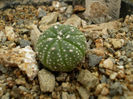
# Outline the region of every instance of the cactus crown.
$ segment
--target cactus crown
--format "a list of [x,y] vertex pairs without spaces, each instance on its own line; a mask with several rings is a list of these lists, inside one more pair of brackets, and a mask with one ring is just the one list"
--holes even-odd
[[75,27],[68,25],[64,25],[58,24],[53,26],[48,29],[41,35],[40,36],[36,45],[36,51],[38,52],[38,56],[43,65],[49,69],[53,71],[70,71],[76,67],[78,63],[82,61],[85,55],[86,47],[86,39],[82,32],[81,32]]

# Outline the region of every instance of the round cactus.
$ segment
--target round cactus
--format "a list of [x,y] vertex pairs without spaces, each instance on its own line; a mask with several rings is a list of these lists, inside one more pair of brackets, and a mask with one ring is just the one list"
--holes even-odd
[[38,56],[42,64],[49,69],[53,71],[70,71],[74,69],[77,65],[78,63],[82,61],[85,55],[86,47],[86,39],[82,32],[81,32],[75,27],[68,25],[64,25],[58,24],[53,26],[48,29],[41,35],[40,36],[36,45],[36,50],[38,54]]

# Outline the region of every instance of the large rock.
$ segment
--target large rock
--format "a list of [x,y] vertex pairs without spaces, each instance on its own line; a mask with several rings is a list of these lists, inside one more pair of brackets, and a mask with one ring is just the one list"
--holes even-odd
[[112,19],[115,19],[119,18],[120,8],[121,0],[114,0],[116,1],[112,0],[108,0],[108,2],[107,2],[104,0],[86,0],[86,10],[84,14],[85,17],[90,20],[94,23],[99,23],[106,22]]
[[54,90],[55,84],[55,76],[50,72],[44,69],[43,69],[39,71],[38,76],[39,81],[41,90],[43,92],[52,92]]
[[81,70],[80,74],[78,75],[77,80],[89,91],[91,90],[89,89],[96,87],[96,86],[98,83],[99,82],[97,77],[89,71],[87,70]]
[[11,67],[15,67],[15,66],[20,68],[20,69],[26,73],[30,80],[33,80],[36,76],[39,70],[38,67],[37,62],[35,58],[36,57],[36,53],[34,52],[30,46],[26,46],[25,48],[20,48],[18,45],[18,47],[10,49],[9,49],[5,47],[6,48],[1,48],[0,51],[0,64],[4,65],[2,66]]

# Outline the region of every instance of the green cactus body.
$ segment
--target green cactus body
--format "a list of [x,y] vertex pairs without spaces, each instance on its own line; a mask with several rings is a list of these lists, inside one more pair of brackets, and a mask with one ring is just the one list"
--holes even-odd
[[68,25],[64,25],[58,24],[53,26],[48,29],[41,35],[40,36],[36,45],[36,50],[38,54],[38,56],[43,65],[49,69],[49,70],[56,71],[70,71],[74,69],[77,65],[78,63],[82,61],[85,55],[86,47],[86,39],[82,32],[81,32],[75,27]]

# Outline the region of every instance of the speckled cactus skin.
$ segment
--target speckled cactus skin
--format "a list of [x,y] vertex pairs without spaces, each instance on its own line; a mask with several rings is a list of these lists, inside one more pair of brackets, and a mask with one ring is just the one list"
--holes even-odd
[[40,36],[36,45],[36,50],[38,54],[38,56],[43,65],[49,69],[49,70],[54,71],[70,71],[74,69],[77,65],[79,63],[82,61],[85,55],[86,47],[86,39],[82,32],[81,32],[75,27],[68,25],[64,25],[58,24],[53,26],[48,29],[41,35]]

